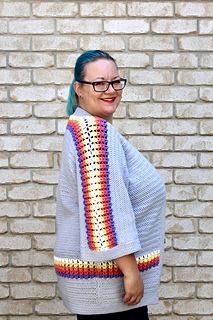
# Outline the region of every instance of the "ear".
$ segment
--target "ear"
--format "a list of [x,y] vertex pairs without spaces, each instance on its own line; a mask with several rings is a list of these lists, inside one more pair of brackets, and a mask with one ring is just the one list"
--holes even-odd
[[80,82],[79,84],[76,80],[74,83],[74,89],[76,93],[78,96],[82,96],[82,88],[80,84]]

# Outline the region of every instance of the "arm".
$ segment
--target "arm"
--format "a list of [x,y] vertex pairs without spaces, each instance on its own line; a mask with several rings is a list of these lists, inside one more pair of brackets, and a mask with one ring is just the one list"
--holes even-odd
[[144,286],[143,281],[139,272],[136,259],[135,258],[134,254],[128,254],[130,255],[123,256],[116,259],[114,259],[116,263],[123,273],[124,277],[125,297],[123,298],[123,302],[128,304],[129,305],[135,305],[139,303],[143,296],[144,292]]

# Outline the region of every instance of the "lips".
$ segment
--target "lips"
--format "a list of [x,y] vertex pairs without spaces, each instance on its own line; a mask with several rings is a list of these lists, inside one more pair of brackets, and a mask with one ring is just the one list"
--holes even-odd
[[116,98],[114,97],[110,97],[112,98],[103,98],[100,100],[110,103],[114,102]]

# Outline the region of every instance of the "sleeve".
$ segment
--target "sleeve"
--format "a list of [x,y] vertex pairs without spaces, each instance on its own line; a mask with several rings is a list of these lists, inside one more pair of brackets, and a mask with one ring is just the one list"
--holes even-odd
[[80,226],[81,233],[80,236],[81,260],[85,261],[94,261],[94,262],[111,260],[141,250],[141,246],[138,236],[135,222],[135,218],[128,192],[128,168],[118,133],[108,122],[100,118],[89,116],[91,117],[77,117],[69,121],[69,129],[72,134],[75,144],[78,157],[79,170],[77,170],[78,184],[78,198],[79,204]]

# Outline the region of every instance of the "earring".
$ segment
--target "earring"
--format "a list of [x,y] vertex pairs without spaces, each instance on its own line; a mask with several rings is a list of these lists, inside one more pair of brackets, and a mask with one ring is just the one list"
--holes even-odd
[[81,98],[81,95],[78,97]]

